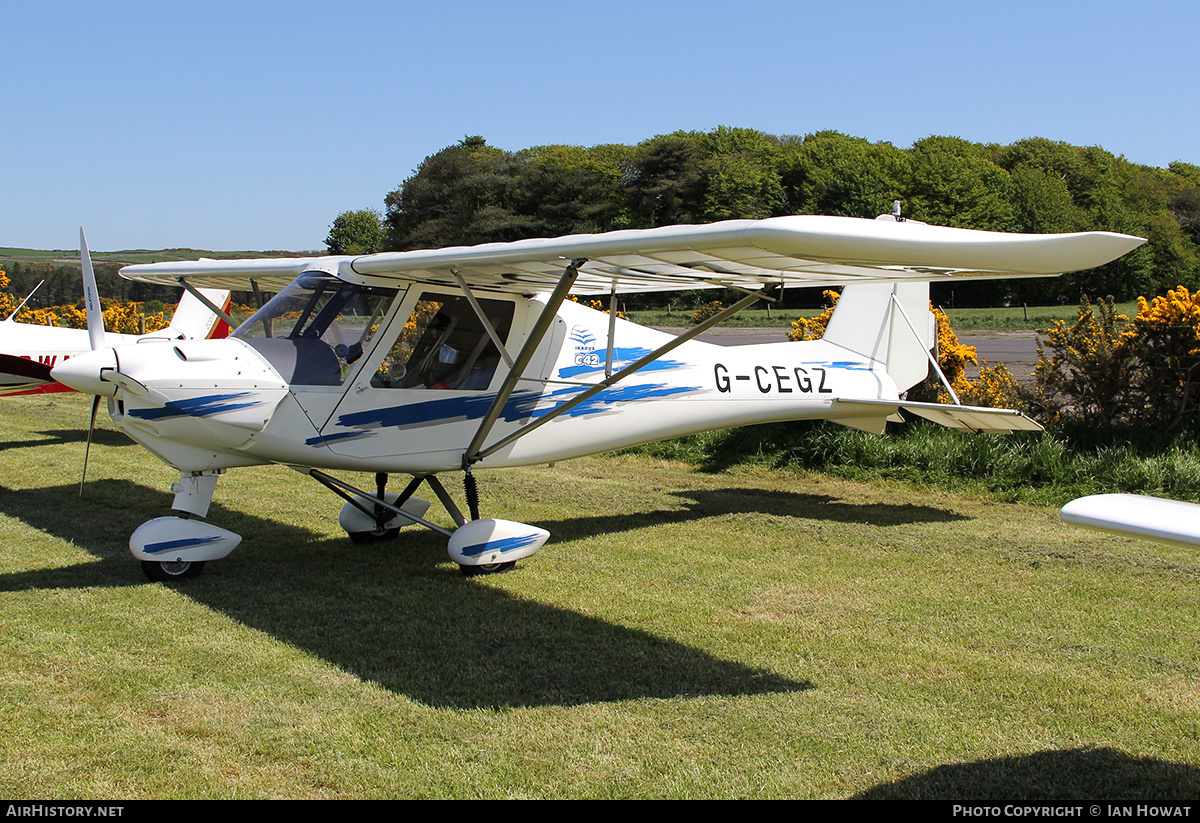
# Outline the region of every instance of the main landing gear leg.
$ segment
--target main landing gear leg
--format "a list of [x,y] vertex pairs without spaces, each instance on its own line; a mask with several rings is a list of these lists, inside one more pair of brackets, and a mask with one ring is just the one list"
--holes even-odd
[[130,538],[130,550],[142,563],[143,571],[151,581],[170,582],[197,577],[203,570],[206,561],[224,558],[242,541],[239,535],[202,521],[207,514],[218,479],[223,470],[182,473],[179,481],[171,486],[175,496],[172,506],[177,516],[156,518],[141,525]]
[[[478,485],[469,465],[465,469],[463,481],[464,485],[464,493],[470,515],[472,521],[480,521]],[[501,562],[472,565],[460,564],[460,570],[464,577],[469,577],[503,573],[509,571],[515,567],[515,560]]]
[[469,463],[464,466],[464,492],[471,520],[459,523],[459,528],[451,537],[448,548],[451,559],[458,563],[461,573],[467,577],[503,573],[514,568],[516,561],[534,554],[549,537],[549,532],[530,525],[502,520],[480,518],[478,486]]
[[352,542],[359,544],[368,544],[389,541],[396,537],[402,527],[418,522],[397,513],[397,508],[417,518],[422,518],[429,506],[429,502],[412,496],[420,483],[420,478],[414,478],[401,493],[387,493],[386,488],[389,475],[384,472],[376,472],[376,492],[373,497],[364,493],[352,495],[332,484],[325,482],[316,474],[311,475],[347,501],[339,514],[339,523]]
[[[549,532],[530,525],[502,520],[479,518],[478,496],[473,477],[466,481],[468,507],[473,519],[468,521],[437,477],[433,474],[416,476],[402,494],[373,495],[315,468],[293,466],[294,469],[315,479],[347,501],[340,518],[343,528],[352,533],[356,530],[347,525],[347,517],[362,525],[358,532],[377,527],[375,509],[381,508],[396,515],[389,523],[395,525],[418,524],[449,538],[448,551],[451,558],[461,569],[465,576],[502,572],[512,568],[516,561],[534,554],[549,537]],[[423,519],[424,507],[417,513],[411,510],[415,503],[428,507],[428,502],[410,496],[422,482],[427,483],[456,524],[456,531],[449,530]],[[377,487],[384,481],[377,475]]]

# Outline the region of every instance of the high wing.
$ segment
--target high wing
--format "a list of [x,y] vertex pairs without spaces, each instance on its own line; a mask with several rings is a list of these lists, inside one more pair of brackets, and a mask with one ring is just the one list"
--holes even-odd
[[265,260],[210,260],[132,265],[120,270],[129,279],[168,285],[184,280],[197,286],[244,291],[250,281],[265,290],[278,291],[306,270],[320,270],[362,284],[413,282],[529,295],[553,291],[572,261],[583,261],[572,291],[580,295],[681,290],[707,286],[759,289],[766,285],[832,286],[858,282],[926,281],[973,277],[992,278],[1048,276],[1100,266],[1144,243],[1142,238],[1107,232],[1042,235],[1000,233],[936,226],[886,215],[876,219],[800,215],[754,220],[733,220],[704,225],[687,225],[406,252]]

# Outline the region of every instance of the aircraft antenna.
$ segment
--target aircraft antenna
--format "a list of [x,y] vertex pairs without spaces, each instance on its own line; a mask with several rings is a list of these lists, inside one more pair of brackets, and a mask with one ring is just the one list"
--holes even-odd
[[38,289],[45,283],[43,278],[33,289],[5,320],[6,321],[11,321],[24,306]]

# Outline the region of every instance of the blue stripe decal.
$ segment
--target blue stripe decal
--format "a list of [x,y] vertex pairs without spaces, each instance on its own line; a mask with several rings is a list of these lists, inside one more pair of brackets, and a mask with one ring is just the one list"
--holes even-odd
[[[366,429],[385,427],[405,428],[482,418],[495,399],[495,393],[481,396],[451,396],[432,401],[363,411],[340,415],[337,421],[338,427]],[[507,422],[527,419],[542,396],[539,392],[527,390],[512,392],[501,413],[501,418]]]
[[151,554],[178,549],[193,548],[197,546],[204,545],[219,541],[225,538],[219,536],[212,536],[208,537],[185,538],[169,541],[147,544],[143,550],[144,551]]
[[352,439],[372,436],[373,432],[361,430],[360,431],[338,432],[340,433],[320,435],[305,440],[305,445],[312,446],[319,446],[327,443]]
[[830,369],[859,370],[864,371],[872,371],[872,366],[870,361],[827,361],[825,362],[806,362],[801,365],[808,367],[822,367]]
[[252,396],[251,392],[238,392],[240,393],[210,395],[168,402],[160,409],[131,409],[126,412],[131,417],[149,420],[154,420],[185,416],[204,417],[261,405],[262,401],[254,401],[238,403],[230,402],[245,397]]
[[[665,384],[638,384],[615,388],[611,388],[597,394],[564,414],[569,418],[606,412],[611,404],[655,399],[683,393],[699,392],[701,387],[672,386]],[[551,393],[548,397],[565,402],[570,400],[573,395],[580,393],[584,389],[570,388]],[[535,410],[531,416],[535,418],[543,416],[551,412],[557,406],[553,406]]]
[[[383,428],[415,428],[482,417],[495,399],[495,394],[466,397],[449,397],[432,401],[356,412],[340,415],[336,423],[337,427],[364,430]],[[701,386],[672,386],[665,384],[638,384],[606,389],[565,414],[568,418],[608,412],[610,405],[704,391]],[[513,392],[501,413],[501,419],[508,423],[544,416],[560,404],[585,391],[588,387],[568,387],[544,394],[529,390]],[[344,435],[324,435],[325,440]],[[551,404],[537,409],[542,402]]]
[[533,543],[541,537],[541,533],[534,533],[528,535],[508,538],[471,545],[462,549],[463,556],[474,557],[490,551],[498,551],[503,553],[525,547]]

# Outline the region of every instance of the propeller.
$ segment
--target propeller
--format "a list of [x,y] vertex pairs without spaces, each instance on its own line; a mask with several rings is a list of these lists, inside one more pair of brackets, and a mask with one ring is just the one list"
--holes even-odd
[[101,397],[100,395],[94,395],[92,404],[83,464],[79,489],[79,496],[82,497],[91,445],[97,412]]
[[[103,314],[93,267],[86,241],[84,230],[81,226],[80,233],[81,265],[83,280],[85,311],[88,325],[89,341],[92,352],[105,347],[105,334]],[[82,496],[97,413],[101,395],[96,394],[92,403],[78,496]]]
[[80,233],[81,265],[83,280],[85,308],[87,320],[90,346],[92,350],[105,347],[105,333],[102,308],[98,292],[94,271],[83,228],[81,226]]

